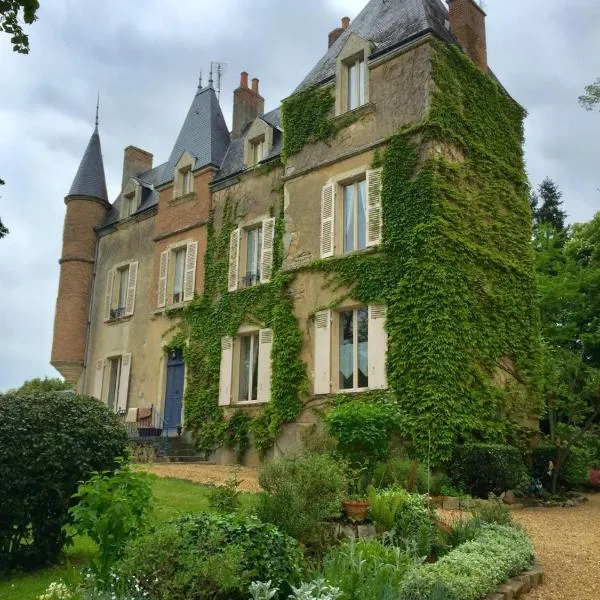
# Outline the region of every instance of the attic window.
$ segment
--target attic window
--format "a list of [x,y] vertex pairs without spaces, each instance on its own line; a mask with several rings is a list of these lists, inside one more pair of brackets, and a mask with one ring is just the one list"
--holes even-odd
[[366,102],[366,66],[363,54],[346,63],[346,96],[347,110],[353,110],[365,104]]
[[193,190],[193,181],[191,167],[187,167],[179,171],[180,179],[180,196],[184,196],[191,193]]
[[250,154],[251,164],[255,165],[259,163],[266,158],[267,153],[265,136],[263,135],[250,141]]
[[136,190],[128,194],[123,197],[122,214],[122,218],[125,219],[129,217],[134,214],[137,210],[139,205],[139,191],[137,188]]

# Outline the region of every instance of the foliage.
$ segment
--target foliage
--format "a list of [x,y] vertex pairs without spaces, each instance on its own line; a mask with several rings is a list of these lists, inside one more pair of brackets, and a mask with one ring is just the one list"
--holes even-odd
[[471,518],[465,519],[461,518],[451,524],[446,534],[446,541],[451,549],[456,548],[465,543],[476,539],[480,534],[484,523],[480,520],[476,518]]
[[508,506],[504,505],[502,501],[498,499],[490,499],[489,501],[481,502],[472,509],[472,513],[475,520],[480,523],[504,525],[512,525],[512,515]]
[[391,434],[398,429],[398,419],[397,412],[392,404],[378,403],[372,403],[358,400],[339,405],[326,416],[325,421],[328,431],[337,441],[337,451],[354,466],[372,465],[387,458],[390,448]]
[[68,510],[74,503],[73,496],[79,482],[88,478],[92,472],[114,468],[116,457],[123,456],[126,445],[126,433],[113,414],[103,405],[93,398],[58,392],[19,395],[15,394],[0,394],[0,502],[2,509],[0,516],[0,570],[17,566],[25,568],[40,566],[57,558],[67,538],[64,527],[69,521]]
[[516,488],[524,480],[525,468],[521,454],[518,449],[510,446],[493,444],[467,444],[456,449],[452,465],[452,476],[456,483],[476,497],[487,498],[490,493],[498,494]]
[[600,78],[593,83],[585,87],[585,94],[579,97],[579,102],[586,110],[591,111],[597,106],[600,105]]
[[[393,457],[384,462],[377,465],[373,472],[373,483],[376,487],[383,488],[394,486],[400,486],[411,492],[427,493],[431,478],[433,482],[433,476],[430,478],[427,469],[417,461],[406,458],[397,457]],[[436,495],[433,490],[431,494]]]
[[339,546],[332,549],[326,556],[323,563],[323,575],[328,583],[337,587],[342,591],[344,600],[383,600],[396,598],[396,592],[408,572],[414,565],[413,558],[398,547],[383,543],[376,539],[364,539]]
[[[531,197],[531,203],[533,211],[533,217],[534,231],[535,233],[540,225],[548,225],[559,234],[558,238],[564,243],[565,237],[567,230],[565,222],[567,216],[566,212],[562,209],[563,202],[561,199],[563,194],[556,183],[547,177],[543,181],[538,187],[537,192],[532,192]],[[543,204],[539,205],[540,199]]]
[[14,51],[19,53],[26,54],[29,52],[29,42],[28,35],[23,32],[22,21],[27,24],[32,24],[37,18],[36,13],[39,8],[39,4],[38,0],[0,0],[0,31],[8,34],[11,36],[10,40]]
[[26,381],[20,388],[10,391],[10,393],[21,394],[31,394],[64,391],[69,391],[73,389],[71,384],[60,378],[51,378],[45,377],[44,379],[36,378]]
[[[588,481],[590,468],[590,455],[584,450],[576,447],[572,447],[558,475],[557,486],[571,488],[584,485]],[[546,489],[551,490],[552,486],[554,472],[558,463],[559,453],[559,448],[554,445],[545,444],[534,448],[531,452],[532,476],[540,480]],[[552,461],[553,469],[549,468]]]
[[240,483],[238,478],[239,474],[239,467],[232,471],[225,484],[226,485],[216,486],[211,492],[209,503],[210,507],[217,512],[226,514],[234,512],[240,508],[240,494],[239,487]]
[[246,591],[253,580],[272,581],[275,586],[283,590],[296,583],[302,562],[302,554],[296,542],[271,525],[262,523],[255,517],[244,516],[240,514],[220,515],[206,513],[195,515],[186,515],[170,523],[159,526],[156,531],[134,539],[128,546],[119,567],[120,574],[127,576],[136,575],[143,589],[147,591],[151,600],[186,600],[190,598],[224,600],[241,600],[246,597]]
[[292,600],[338,600],[342,595],[341,590],[330,585],[323,579],[320,579],[315,581],[307,583],[303,583],[299,588],[293,588],[293,592],[289,599]]
[[266,463],[259,474],[259,482],[265,492],[261,497],[259,508],[259,515],[264,521],[273,523],[284,532],[304,543],[314,542],[321,528],[322,521],[339,516],[346,485],[344,473],[342,465],[326,455],[306,455],[294,458],[284,458]]
[[234,413],[226,423],[224,435],[224,445],[228,448],[237,450],[238,461],[242,462],[244,456],[250,445],[249,428],[252,420],[250,416],[242,410],[238,409]]
[[80,535],[87,535],[98,545],[99,551],[98,557],[92,561],[91,566],[100,581],[108,582],[110,570],[121,556],[124,546],[130,539],[142,532],[152,508],[152,489],[146,474],[134,472],[122,461],[115,471],[94,472],[89,480],[79,485],[77,492],[74,496],[76,503],[69,511],[75,531]]
[[370,517],[375,521],[378,532],[386,532],[392,530],[396,521],[397,516],[410,496],[410,494],[402,488],[390,489],[379,491],[372,486],[369,486],[368,494],[370,509]]
[[476,539],[463,544],[440,559],[436,563],[426,564],[411,572],[401,588],[398,597],[402,600],[431,600],[434,588],[442,586],[448,591],[448,597],[463,600],[478,600],[495,591],[498,585],[526,570],[533,562],[533,549],[530,541],[525,532],[511,527],[496,525],[483,526]]
[[249,591],[251,595],[251,600],[270,600],[275,597],[278,591],[278,588],[273,588],[271,581],[266,582],[252,582],[249,587]]

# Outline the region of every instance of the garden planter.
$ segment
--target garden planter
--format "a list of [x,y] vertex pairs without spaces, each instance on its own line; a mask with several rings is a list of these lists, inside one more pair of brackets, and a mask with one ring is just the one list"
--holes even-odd
[[353,521],[360,522],[365,521],[369,507],[369,502],[366,500],[348,500],[343,502],[344,511],[348,519]]

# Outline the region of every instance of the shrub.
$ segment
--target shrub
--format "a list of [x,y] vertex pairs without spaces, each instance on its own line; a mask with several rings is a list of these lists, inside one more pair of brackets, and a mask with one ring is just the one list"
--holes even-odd
[[308,543],[314,541],[323,520],[339,516],[345,491],[345,479],[343,466],[327,455],[308,455],[295,458],[284,458],[270,462],[264,465],[259,475],[259,483],[265,491],[261,496],[257,513],[263,521],[273,523],[284,532],[304,543]]
[[262,523],[255,517],[244,516],[239,514],[221,515],[207,513],[180,517],[175,521],[159,526],[156,531],[134,539],[127,546],[118,568],[120,574],[125,577],[136,576],[151,600],[209,600],[240,600],[247,597],[247,588],[253,580],[272,581],[274,586],[287,592],[291,583],[295,585],[302,563],[302,554],[296,542],[272,525]]
[[455,548],[466,542],[471,541],[480,535],[483,526],[483,522],[476,518],[470,518],[468,519],[460,519],[451,524],[447,531],[446,540],[450,548]]
[[431,600],[436,587],[449,598],[464,600],[479,600],[492,592],[502,583],[526,570],[533,562],[533,549],[530,541],[525,532],[511,527],[496,525],[485,525],[475,539],[463,544],[434,563],[425,564],[411,572],[401,587],[399,595],[400,600]]
[[397,412],[391,405],[383,403],[372,403],[361,401],[351,401],[336,408],[326,416],[325,422],[329,432],[338,442],[338,452],[354,466],[372,464],[386,460],[390,450],[391,436],[398,429],[398,419]]
[[391,545],[387,545],[376,539],[364,539],[337,547],[330,551],[323,560],[323,575],[327,582],[341,590],[345,600],[384,600],[388,598],[396,598],[395,594],[399,586],[414,563],[410,555],[399,548]]
[[234,512],[240,508],[240,494],[239,487],[240,483],[238,478],[239,474],[239,468],[235,468],[231,473],[224,485],[215,487],[211,492],[209,499],[209,507],[217,512],[225,514]]
[[488,501],[480,503],[472,509],[472,513],[475,519],[482,523],[505,525],[512,525],[512,515],[509,508],[497,499],[492,499]]
[[33,568],[54,561],[58,556],[66,540],[65,525],[69,522],[68,508],[76,502],[72,498],[80,481],[87,480],[92,472],[114,469],[116,458],[124,455],[127,440],[125,431],[111,412],[95,399],[64,392],[51,392],[36,394],[0,394],[0,525],[0,569],[16,567]]
[[394,457],[389,459],[385,462],[379,464],[374,468],[372,480],[374,485],[379,488],[383,488],[395,486],[400,486],[410,492],[427,493],[429,482],[430,484],[427,468],[420,464],[419,461],[403,458]]
[[88,535],[99,547],[98,557],[91,562],[91,566],[100,580],[108,583],[110,569],[121,556],[125,543],[132,537],[141,533],[152,508],[152,490],[147,474],[133,472],[128,465],[123,463],[115,472],[95,472],[89,481],[80,485],[74,497],[79,502],[69,510],[75,531],[81,535]]
[[410,496],[408,492],[401,488],[391,489],[379,491],[372,486],[368,489],[368,495],[370,507],[370,517],[375,521],[378,532],[386,532],[391,530],[394,526],[398,514]]
[[[584,450],[579,448],[573,448],[567,458],[559,474],[559,485],[563,487],[575,487],[583,485],[588,480],[589,474],[589,465],[590,461],[588,453]],[[541,445],[531,451],[532,476],[536,479],[540,479],[546,489],[550,489],[551,481],[552,477],[548,474],[550,460],[556,465],[557,461],[557,450],[556,446],[550,445]]]
[[457,448],[453,461],[452,476],[456,484],[465,489],[474,497],[487,498],[490,493],[498,494],[517,487],[522,483],[525,476],[525,468],[519,449],[510,446],[487,444],[468,444]]

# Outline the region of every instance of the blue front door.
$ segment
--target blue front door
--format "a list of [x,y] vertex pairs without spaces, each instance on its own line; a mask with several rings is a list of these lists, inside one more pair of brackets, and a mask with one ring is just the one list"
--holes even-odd
[[166,392],[165,405],[165,427],[169,433],[175,432],[182,424],[182,415],[183,393],[185,373],[185,366],[183,358],[183,354],[181,350],[171,350],[168,355]]

